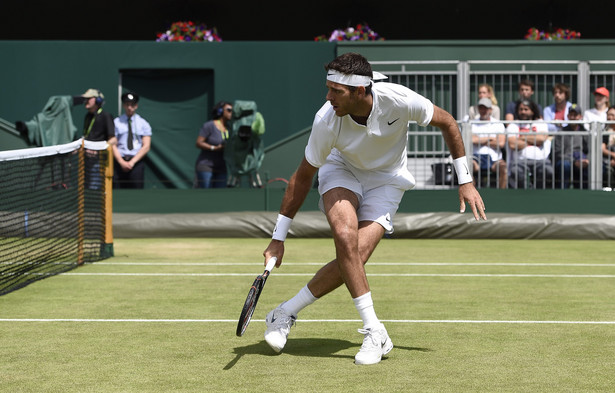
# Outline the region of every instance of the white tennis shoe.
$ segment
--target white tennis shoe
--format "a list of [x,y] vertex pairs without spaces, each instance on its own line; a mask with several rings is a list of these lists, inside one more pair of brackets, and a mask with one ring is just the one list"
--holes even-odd
[[384,355],[388,354],[393,349],[393,344],[383,324],[379,328],[373,329],[358,329],[359,333],[364,334],[364,340],[359,352],[355,355],[355,364],[362,365],[367,365],[379,363]]
[[283,303],[267,314],[266,319],[267,330],[264,335],[265,340],[272,349],[277,353],[281,352],[287,342],[287,338],[291,327],[295,324],[296,316],[289,314],[283,309],[281,307]]

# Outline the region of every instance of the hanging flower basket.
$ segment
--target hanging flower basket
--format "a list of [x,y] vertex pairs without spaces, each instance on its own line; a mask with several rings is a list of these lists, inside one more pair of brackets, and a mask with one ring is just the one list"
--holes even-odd
[[381,37],[366,24],[357,24],[356,27],[347,27],[345,30],[339,29],[334,30],[329,36],[323,35],[318,36],[314,38],[314,41],[372,41],[385,40]]
[[174,23],[163,33],[158,33],[156,41],[159,42],[166,41],[185,42],[200,41],[219,42],[223,40],[218,36],[216,28],[208,29],[205,24],[196,24],[191,21],[179,21]]

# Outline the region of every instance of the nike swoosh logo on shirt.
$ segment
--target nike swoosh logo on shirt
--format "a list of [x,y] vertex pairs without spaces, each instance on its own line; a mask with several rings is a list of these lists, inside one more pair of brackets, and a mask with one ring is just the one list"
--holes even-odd
[[387,123],[389,126],[396,122],[396,121],[400,119],[398,118],[390,122],[387,122]]

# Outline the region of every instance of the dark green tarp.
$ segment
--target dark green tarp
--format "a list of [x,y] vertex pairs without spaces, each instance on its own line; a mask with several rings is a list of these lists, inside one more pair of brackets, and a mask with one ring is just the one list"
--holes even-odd
[[40,147],[57,145],[71,142],[76,139],[77,128],[73,122],[71,110],[74,104],[74,100],[72,96],[51,96],[43,109],[30,120],[25,122],[27,129],[27,139],[30,144]]

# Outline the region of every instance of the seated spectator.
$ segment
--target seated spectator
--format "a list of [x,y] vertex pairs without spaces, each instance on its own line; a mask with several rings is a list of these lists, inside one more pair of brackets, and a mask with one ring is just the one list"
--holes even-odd
[[[555,177],[555,184],[557,188],[570,188],[571,184],[574,188],[587,188],[589,175],[588,171],[589,163],[587,154],[589,147],[589,134],[585,129],[582,123],[569,123],[561,130],[561,134],[555,135],[553,141],[553,154],[552,159],[554,163]],[[580,106],[576,104],[572,104],[568,111],[568,120],[573,121],[581,121],[583,118],[583,112]],[[584,135],[578,135],[582,131]],[[573,134],[568,134],[572,132],[576,132]]]
[[[500,110],[497,99],[495,96],[493,88],[490,84],[483,83],[478,86],[478,100],[483,98],[487,98],[491,100],[492,104],[491,113],[491,117],[496,120],[500,120]],[[478,105],[474,105],[469,108],[468,112],[468,116],[471,120],[476,118],[479,114],[478,109]]]
[[585,124],[586,129],[589,130],[592,122],[605,122],[607,119],[607,112],[609,105],[610,94],[609,90],[604,87],[598,87],[594,92],[594,107],[584,112],[583,117]]
[[492,110],[492,101],[486,97],[482,97],[477,104],[479,114],[473,120],[488,121],[492,123],[472,123],[473,161],[473,171],[479,175],[474,177],[475,183],[491,171],[497,180],[498,188],[507,188],[507,167],[502,155],[502,150],[505,146],[506,140],[504,125],[496,119],[490,115]]
[[521,100],[517,105],[515,117],[521,122],[509,124],[506,130],[508,137],[508,159],[510,164],[509,177],[509,188],[544,188],[549,186],[553,176],[553,170],[549,157],[551,149],[551,142],[549,138],[547,124],[540,119],[538,104],[530,100]]
[[[534,82],[528,79],[524,79],[519,82],[518,86],[519,98],[506,104],[505,120],[510,121],[515,120],[517,114],[516,110],[518,103],[522,100],[532,100],[532,96],[534,93]],[[538,115],[539,119],[542,115],[543,111],[541,105],[535,104],[537,105]]]
[[[603,137],[602,145],[603,163],[603,186],[608,187],[615,188],[615,124],[607,124]],[[615,121],[615,106],[610,106],[607,112],[607,121]]]
[[[566,84],[558,83],[554,85],[552,90],[553,102],[554,103],[544,108],[543,115],[543,119],[546,121],[565,121],[568,117],[568,110],[572,104],[569,100],[570,96],[570,89]],[[559,124],[555,123],[548,123],[548,128],[550,132],[562,130],[562,128],[568,125],[564,123]]]

